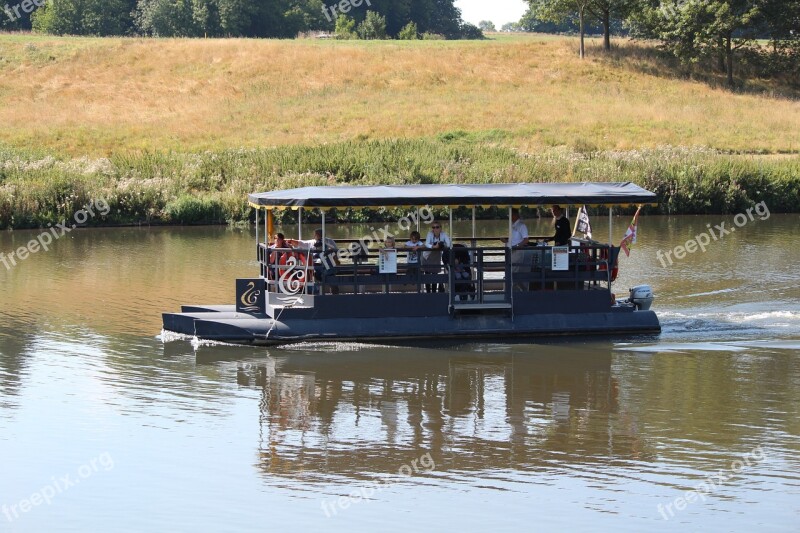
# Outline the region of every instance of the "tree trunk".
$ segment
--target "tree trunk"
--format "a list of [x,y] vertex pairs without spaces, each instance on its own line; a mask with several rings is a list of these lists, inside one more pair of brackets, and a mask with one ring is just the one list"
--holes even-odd
[[611,51],[610,38],[610,9],[607,8],[603,10],[603,18],[602,22],[604,31],[604,37],[603,46],[605,51]]
[[585,55],[584,36],[584,9],[582,6],[579,10],[579,16],[580,38],[580,50],[579,54],[581,59],[584,59]]
[[725,52],[726,56],[726,60],[727,82],[729,87],[734,87],[733,70],[733,59],[732,38],[732,34],[728,33],[726,37],[726,48]]
[[720,37],[718,42],[717,59],[717,67],[719,72],[724,73],[726,72],[726,67],[725,44],[724,37]]

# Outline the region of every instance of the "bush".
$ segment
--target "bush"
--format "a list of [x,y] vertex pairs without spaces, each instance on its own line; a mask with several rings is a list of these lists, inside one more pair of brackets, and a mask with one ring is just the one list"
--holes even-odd
[[483,40],[485,37],[481,29],[474,25],[469,23],[464,23],[461,27],[460,35],[461,39],[470,40]]
[[168,221],[173,223],[188,224],[218,223],[224,220],[220,203],[216,199],[205,197],[199,197],[187,195],[183,195],[168,203],[165,208],[165,214]]
[[434,33],[426,32],[422,34],[422,39],[425,40],[444,40],[447,38],[443,35]]
[[357,39],[358,37],[355,30],[356,25],[355,20],[345,15],[341,15],[336,19],[335,30],[335,38],[341,40],[348,40]]
[[398,34],[397,38],[400,40],[416,40],[419,38],[417,25],[412,21],[402,28]]
[[385,39],[387,38],[386,27],[386,18],[378,13],[373,11],[367,11],[365,19],[358,27],[358,33],[360,38],[366,40]]

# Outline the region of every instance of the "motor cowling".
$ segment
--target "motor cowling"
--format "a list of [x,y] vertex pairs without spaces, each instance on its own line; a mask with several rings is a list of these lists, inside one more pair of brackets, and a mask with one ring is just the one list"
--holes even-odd
[[633,303],[638,310],[649,310],[654,300],[654,295],[652,289],[649,285],[639,285],[629,289],[629,301]]

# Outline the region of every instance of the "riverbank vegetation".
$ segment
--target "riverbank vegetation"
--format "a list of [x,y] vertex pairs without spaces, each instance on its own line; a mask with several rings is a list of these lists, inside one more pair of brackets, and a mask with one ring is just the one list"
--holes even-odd
[[5,149],[0,152],[0,228],[38,227],[68,218],[93,199],[103,199],[110,207],[108,215],[90,220],[92,224],[233,223],[248,220],[253,216],[244,199],[249,192],[315,185],[344,184],[493,183],[532,181],[632,181],[658,193],[661,203],[648,211],[656,213],[734,213],[764,200],[772,212],[800,212],[800,158],[792,157],[733,156],[706,149],[662,148],[620,151],[577,151],[560,147],[533,153],[471,141],[464,132],[451,132],[434,139],[357,141],[324,145],[230,150],[197,153],[151,152],[96,158],[63,159]]
[[749,203],[766,201],[772,211],[800,211],[800,158],[796,124],[800,123],[800,108],[793,90],[765,79],[739,92],[718,89],[714,84],[650,69],[657,57],[640,51],[647,45],[626,43],[611,55],[580,60],[573,54],[574,38],[515,35],[490,41],[284,41],[42,37],[16,34],[0,36],[0,186],[0,228],[41,226],[68,218],[89,199],[103,198],[112,211],[94,224],[238,222],[252,216],[244,198],[248,192],[320,184],[507,182],[524,181],[630,180],[660,193],[660,213],[710,213],[734,211]]

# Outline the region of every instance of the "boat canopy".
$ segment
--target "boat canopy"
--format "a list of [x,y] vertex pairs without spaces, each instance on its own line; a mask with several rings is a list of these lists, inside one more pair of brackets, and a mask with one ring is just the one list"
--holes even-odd
[[571,183],[456,184],[404,185],[352,186],[327,186],[307,187],[249,194],[248,199],[253,207],[266,209],[331,208],[365,208],[419,206],[425,205],[454,207],[483,206],[544,206],[556,204],[597,206],[625,206],[657,203],[656,194],[629,182],[578,182]]

